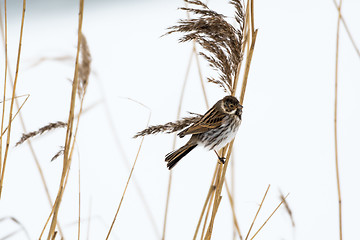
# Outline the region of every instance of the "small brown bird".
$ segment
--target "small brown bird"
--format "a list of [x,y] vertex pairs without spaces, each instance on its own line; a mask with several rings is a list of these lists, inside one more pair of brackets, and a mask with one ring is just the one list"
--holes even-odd
[[[241,123],[242,107],[237,99],[232,96],[227,96],[220,100],[202,116],[200,120],[179,133],[178,136],[181,138],[188,134],[192,134],[191,138],[185,145],[178,149],[169,153],[165,156],[165,160],[170,171],[185,155],[186,155],[197,146],[200,145],[209,150],[219,150],[232,140],[235,136]],[[218,159],[224,162],[224,159],[220,158]]]

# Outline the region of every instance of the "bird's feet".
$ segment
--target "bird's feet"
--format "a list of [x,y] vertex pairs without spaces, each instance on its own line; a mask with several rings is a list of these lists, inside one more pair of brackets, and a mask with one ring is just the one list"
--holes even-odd
[[226,159],[225,157],[220,157],[218,158],[221,163],[224,164]]

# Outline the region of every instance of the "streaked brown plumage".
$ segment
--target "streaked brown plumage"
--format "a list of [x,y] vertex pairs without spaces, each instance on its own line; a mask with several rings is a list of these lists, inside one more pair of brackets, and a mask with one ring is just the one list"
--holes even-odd
[[170,171],[176,164],[180,160],[198,145],[202,146],[209,150],[219,150],[232,140],[235,136],[241,121],[242,107],[237,99],[232,96],[227,96],[220,100],[202,116],[200,120],[179,133],[178,136],[181,138],[187,135],[192,134],[191,138],[185,145],[178,149],[169,153],[164,158]]

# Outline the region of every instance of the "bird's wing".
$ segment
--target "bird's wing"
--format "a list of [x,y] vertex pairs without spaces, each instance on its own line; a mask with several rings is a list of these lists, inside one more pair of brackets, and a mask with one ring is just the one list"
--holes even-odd
[[198,134],[206,132],[210,130],[218,127],[221,125],[225,115],[224,113],[220,112],[214,107],[210,109],[209,109],[198,122],[194,123],[193,125],[178,134],[181,138],[182,137],[189,134]]

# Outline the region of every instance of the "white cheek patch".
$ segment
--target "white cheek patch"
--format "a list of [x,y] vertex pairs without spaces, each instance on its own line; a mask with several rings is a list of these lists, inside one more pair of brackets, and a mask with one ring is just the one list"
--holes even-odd
[[224,107],[224,104],[225,103],[221,102],[221,110],[222,108],[223,112],[227,112],[226,111]]
[[238,109],[234,109],[234,110],[229,113],[231,114],[235,114],[237,110]]

